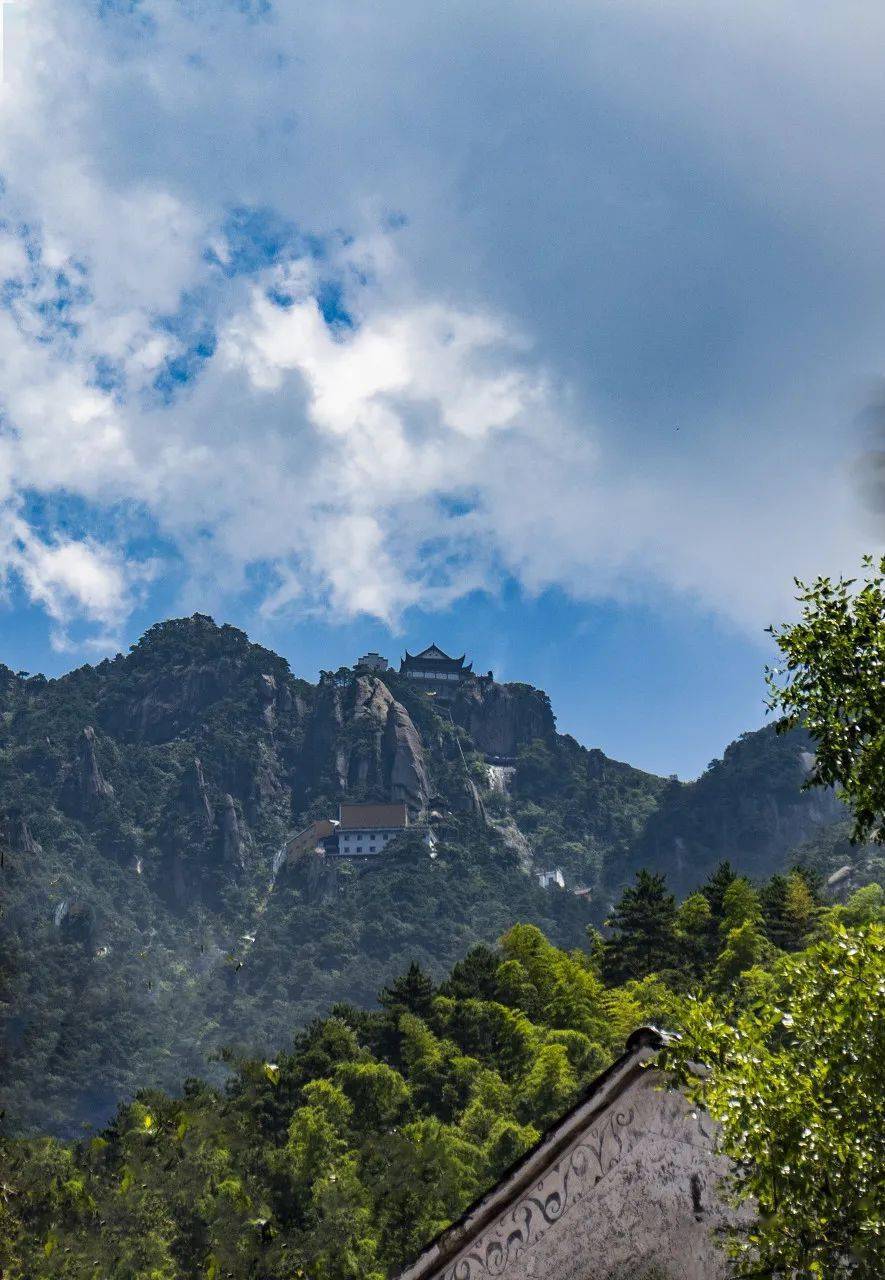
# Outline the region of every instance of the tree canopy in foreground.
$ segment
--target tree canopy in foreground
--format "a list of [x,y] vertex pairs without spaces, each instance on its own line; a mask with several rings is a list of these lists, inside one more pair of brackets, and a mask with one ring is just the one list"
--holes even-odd
[[866,577],[860,586],[855,579],[819,577],[809,585],[796,580],[802,609],[800,621],[771,631],[783,655],[783,666],[768,669],[769,707],[782,713],[778,728],[787,729],[803,724],[816,744],[816,757],[810,780],[812,785],[835,786],[854,812],[854,840],[874,839],[883,843],[885,811],[885,559],[863,558]]
[[[755,1201],[759,1215],[732,1246],[742,1265],[739,1275],[879,1279],[885,1270],[885,927],[873,924],[849,932],[837,925],[832,935],[802,953],[779,960],[771,972],[748,975],[738,1001],[688,1000],[683,1007],[683,1039],[664,1055],[690,1093],[707,1108],[721,1127],[722,1150],[735,1162],[732,1189],[737,1199]],[[690,1064],[703,1062],[707,1073],[698,1076]]]
[[[192,1078],[177,1097],[146,1089],[120,1108],[110,1127],[72,1143],[46,1138],[0,1140],[0,1275],[10,1280],[384,1280],[501,1175],[621,1049],[628,1032],[645,1021],[684,1031],[683,1057],[703,1057],[714,1069],[700,1098],[722,1122],[724,1147],[738,1162],[738,1191],[758,1197],[764,1217],[740,1247],[794,1277],[851,1273],[867,1280],[881,1263],[882,1072],[883,894],[877,885],[861,889],[844,905],[827,907],[798,871],[756,888],[725,865],[675,911],[664,884],[641,876],[615,912],[612,935],[586,949],[560,950],[534,926],[514,926],[495,949],[475,947],[439,987],[416,965],[384,990],[376,1013],[339,1005],[273,1058],[235,1061],[224,1089]],[[633,971],[626,981],[606,979],[620,970]]]

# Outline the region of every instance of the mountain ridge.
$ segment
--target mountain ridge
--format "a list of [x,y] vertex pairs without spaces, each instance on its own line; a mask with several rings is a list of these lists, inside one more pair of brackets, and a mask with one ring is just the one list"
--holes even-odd
[[[696,783],[684,784],[645,773],[558,733],[548,696],[527,683],[466,682],[445,709],[400,676],[342,669],[313,684],[293,674],[286,659],[200,614],[155,624],[128,653],[52,680],[0,670],[0,837],[4,842],[5,911],[0,926],[0,1021],[6,1047],[1,1102],[20,1127],[70,1126],[105,1117],[134,1081],[175,1086],[227,1043],[274,1049],[314,1015],[343,999],[368,1005],[382,984],[413,959],[440,975],[476,942],[492,942],[517,920],[538,924],[560,946],[581,946],[588,924],[601,925],[619,889],[640,864],[667,871],[678,889],[693,885],[724,856],[751,873],[781,869],[793,849],[829,830],[843,812],[831,796],[802,795],[804,736],[777,738],[770,729],[744,736]],[[288,866],[279,855],[290,832],[316,818],[332,816],[342,800],[402,800],[438,827],[438,857],[407,832],[372,867],[331,860]],[[561,866],[568,889],[541,889],[533,872]],[[508,776],[491,776],[486,757],[515,760]],[[38,1098],[23,1083],[36,1075],[44,1084]]]

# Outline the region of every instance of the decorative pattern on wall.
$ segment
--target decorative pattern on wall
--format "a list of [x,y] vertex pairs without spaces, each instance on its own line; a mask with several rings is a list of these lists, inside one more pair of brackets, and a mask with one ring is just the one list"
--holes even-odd
[[475,1280],[503,1275],[507,1267],[541,1239],[553,1225],[595,1188],[605,1175],[618,1165],[624,1153],[625,1140],[633,1123],[635,1111],[631,1109],[610,1115],[597,1127],[588,1131],[545,1175],[542,1179],[480,1237],[472,1242],[464,1253],[442,1272],[439,1280]]

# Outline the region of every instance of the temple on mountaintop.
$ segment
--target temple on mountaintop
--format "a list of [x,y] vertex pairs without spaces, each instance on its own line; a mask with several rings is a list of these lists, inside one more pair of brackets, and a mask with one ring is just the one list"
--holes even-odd
[[468,680],[493,681],[493,674],[490,670],[485,676],[478,676],[473,672],[473,663],[465,664],[465,654],[455,659],[433,644],[417,655],[412,655],[407,651],[400,664],[399,674],[416,682],[417,686],[427,692],[444,698],[453,696],[460,684]]

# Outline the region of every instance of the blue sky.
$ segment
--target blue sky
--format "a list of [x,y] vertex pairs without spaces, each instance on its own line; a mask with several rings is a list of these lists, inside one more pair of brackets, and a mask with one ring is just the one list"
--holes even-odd
[[0,661],[53,674],[128,646],[155,618],[203,610],[283,652],[305,676],[375,646],[392,655],[432,640],[468,652],[481,667],[549,689],[563,730],[650,769],[692,777],[740,730],[761,723],[766,625],[790,615],[793,575],[848,571],[881,543],[880,505],[858,481],[871,473],[863,410],[880,396],[885,309],[880,50],[885,31],[882,7],[851,0],[835,14],[825,5],[632,0],[435,6],[331,0],[325,6],[47,0],[6,8],[6,68],[0,107]]

